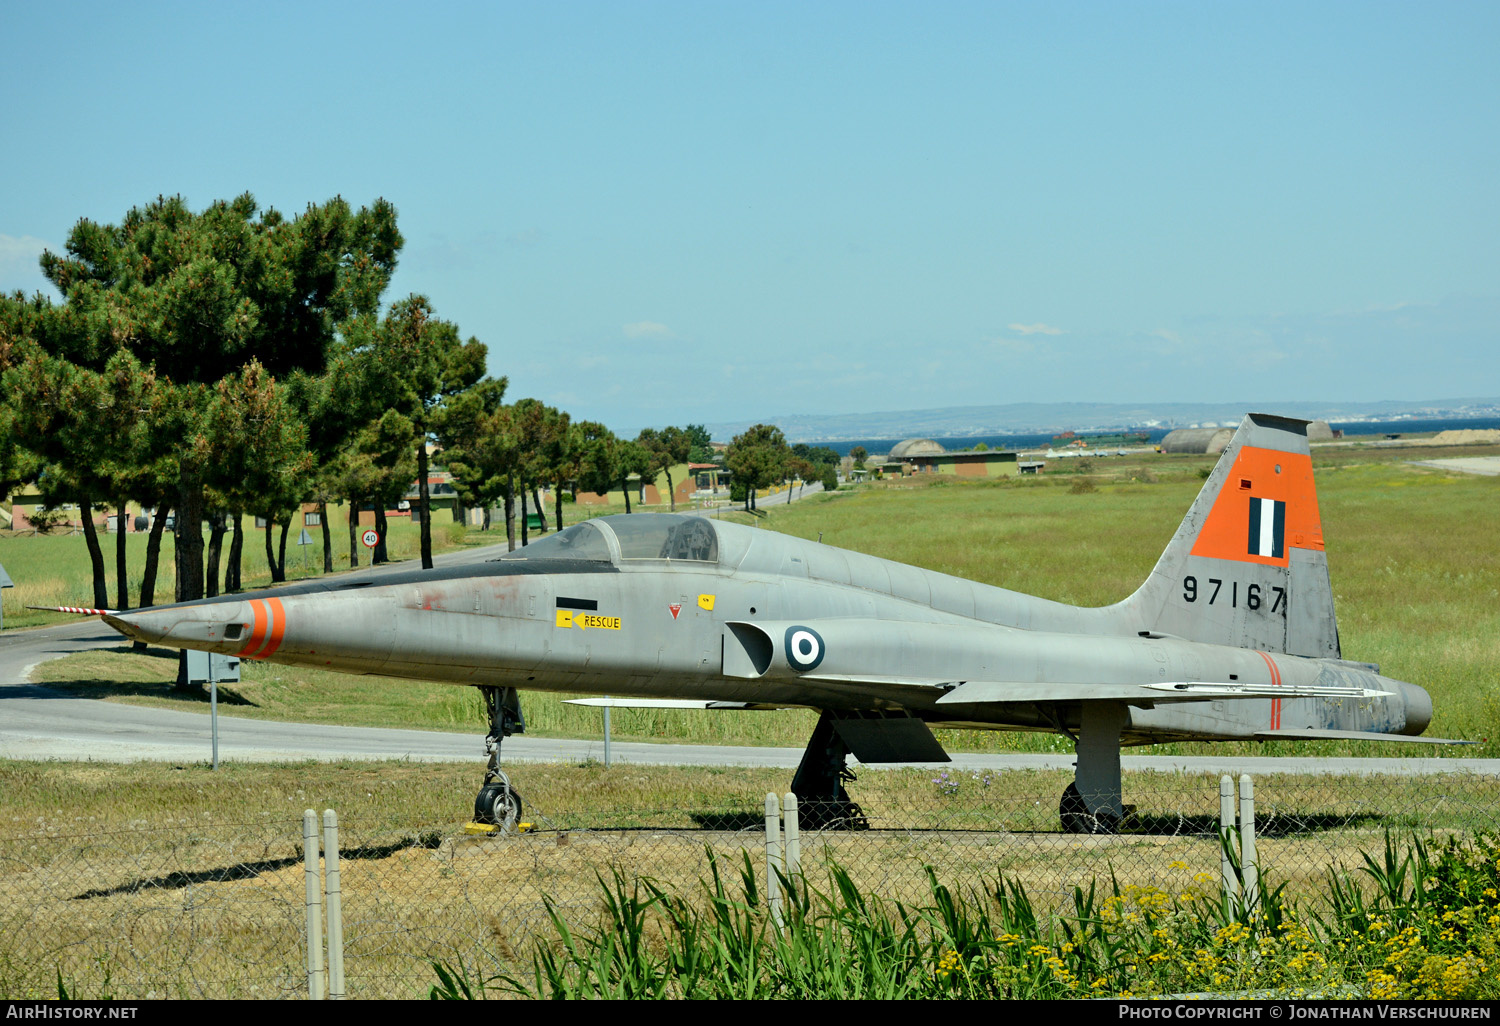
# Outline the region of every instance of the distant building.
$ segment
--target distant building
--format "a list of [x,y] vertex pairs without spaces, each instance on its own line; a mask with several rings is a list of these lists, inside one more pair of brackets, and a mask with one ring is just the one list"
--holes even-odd
[[[658,473],[654,480],[644,480],[637,473],[629,476],[633,505],[668,506],[675,495],[675,505],[690,506],[696,501],[705,501],[727,490],[732,474],[728,468],[716,463],[682,463]],[[624,497],[620,488],[616,487],[603,494],[578,490],[577,501],[581,504],[592,507],[619,507],[620,512],[624,512]],[[669,472],[672,485],[670,495],[667,484]]]
[[890,466],[899,466],[902,474],[943,473],[959,476],[986,477],[1016,476],[1019,471],[1016,452],[996,450],[975,450],[949,451],[932,439],[909,439],[895,445],[886,459],[878,464],[885,473]]
[[1207,427],[1209,428],[1182,428],[1174,430],[1165,436],[1161,443],[1161,452],[1171,454],[1217,454],[1222,452],[1234,435],[1234,429],[1227,428]]
[[[1235,428],[1230,427],[1179,428],[1166,435],[1160,444],[1162,453],[1189,454],[1220,454],[1233,436]],[[1327,441],[1337,437],[1326,421],[1311,421],[1307,428],[1307,436],[1310,441]]]

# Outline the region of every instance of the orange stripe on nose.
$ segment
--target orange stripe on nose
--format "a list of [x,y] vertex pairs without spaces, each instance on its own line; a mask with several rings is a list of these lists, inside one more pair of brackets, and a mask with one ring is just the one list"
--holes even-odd
[[275,600],[255,600],[255,604],[265,614],[264,626],[253,640],[257,642],[246,658],[253,659],[261,659],[265,657],[265,650],[274,639],[278,645],[282,628],[278,621],[279,603]]
[[263,645],[268,618],[263,608],[265,603],[261,600],[251,600],[249,604],[252,612],[252,628],[250,636],[245,645],[237,654],[241,658],[246,658]]
[[286,626],[286,616],[281,600],[277,598],[265,600],[272,613],[273,619],[269,639],[264,651],[260,654],[259,658],[267,659],[273,656],[282,643]]

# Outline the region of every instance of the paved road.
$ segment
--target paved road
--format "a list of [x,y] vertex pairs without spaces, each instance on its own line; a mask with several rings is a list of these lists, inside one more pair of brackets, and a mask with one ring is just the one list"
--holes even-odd
[[[72,624],[0,634],[0,757],[24,759],[89,759],[113,762],[148,760],[183,762],[206,761],[210,756],[209,717],[203,714],[154,709],[71,697],[67,693],[27,683],[30,668],[43,661],[82,650],[122,646],[123,639],[95,619]],[[253,720],[220,715],[220,755],[222,760],[261,761],[360,759],[408,759],[416,761],[484,760],[480,735],[411,730],[312,725]],[[1125,771],[1333,774],[1399,774],[1476,773],[1500,775],[1500,760],[1421,758],[1364,759],[1124,756]],[[612,759],[637,764],[796,767],[801,749],[629,743],[612,744]],[[603,741],[548,740],[518,736],[505,741],[505,761],[577,762],[603,759]],[[1072,768],[1072,755],[991,755],[956,755],[947,768],[999,771]],[[434,561],[441,565],[493,558],[505,550],[502,545],[445,554]],[[360,579],[372,579],[411,568],[410,562],[351,572]]]
[[757,508],[770,505],[789,504],[793,501],[799,501],[804,497],[820,493],[824,490],[821,482],[810,482],[802,486],[795,486],[784,491],[762,498],[756,498]]
[[[824,490],[821,482],[809,482],[803,486],[795,486],[779,493],[756,499],[756,509],[799,501],[806,497],[822,493]],[[696,511],[705,516],[712,516],[719,512],[743,511],[743,502],[735,502],[722,505],[718,507]]]
[[1451,458],[1417,461],[1411,461],[1416,465],[1486,476],[1500,476],[1500,456],[1483,457]]

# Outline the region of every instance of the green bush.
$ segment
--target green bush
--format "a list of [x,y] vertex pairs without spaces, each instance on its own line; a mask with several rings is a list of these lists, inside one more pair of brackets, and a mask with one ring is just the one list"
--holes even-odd
[[1298,906],[1261,877],[1261,902],[1253,907],[1223,901],[1207,872],[1169,890],[1117,882],[1074,887],[1070,911],[1044,914],[1017,879],[995,878],[979,892],[954,891],[928,870],[929,895],[918,902],[896,902],[860,889],[844,868],[830,864],[824,883],[798,875],[778,879],[786,900],[779,914],[770,911],[746,851],[738,888],[729,887],[716,859],[694,898],[671,893],[649,878],[600,877],[600,917],[593,926],[566,923],[556,903],[544,898],[556,936],[535,942],[528,972],[473,979],[462,966],[435,964],[431,998],[475,998],[490,990],[534,998],[1038,999],[1123,998],[1185,993],[1463,1000],[1492,999],[1500,992],[1489,968],[1500,955],[1500,850],[1491,838],[1448,842],[1435,853],[1416,838],[1401,846],[1388,835],[1383,858],[1366,854],[1361,884],[1342,871],[1329,871],[1326,914]]

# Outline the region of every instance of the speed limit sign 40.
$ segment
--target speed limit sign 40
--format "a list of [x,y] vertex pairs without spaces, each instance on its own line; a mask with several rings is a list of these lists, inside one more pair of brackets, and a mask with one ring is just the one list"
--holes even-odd
[[367,529],[362,534],[361,539],[364,546],[373,549],[379,543],[380,537],[379,533],[374,529]]

